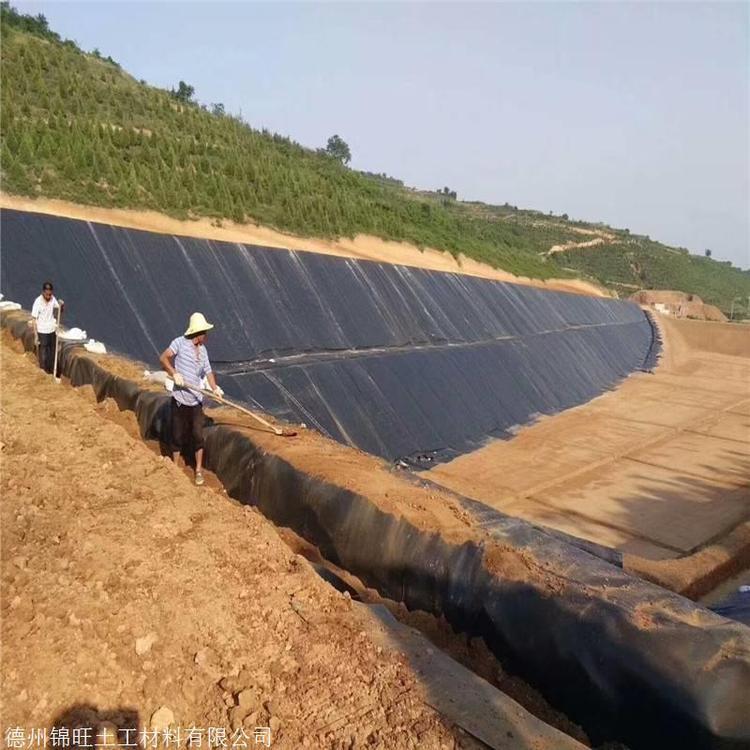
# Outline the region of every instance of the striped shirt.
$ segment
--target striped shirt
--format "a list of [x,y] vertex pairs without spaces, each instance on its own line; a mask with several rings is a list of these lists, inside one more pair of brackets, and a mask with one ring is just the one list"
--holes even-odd
[[[174,369],[182,375],[185,381],[185,385],[200,389],[202,379],[212,372],[206,348],[202,345],[196,346],[191,340],[181,336],[173,340],[169,346],[169,350],[175,355],[174,362]],[[203,395],[183,388],[182,389],[175,387],[172,393],[173,398],[180,404],[192,406],[203,402]]]

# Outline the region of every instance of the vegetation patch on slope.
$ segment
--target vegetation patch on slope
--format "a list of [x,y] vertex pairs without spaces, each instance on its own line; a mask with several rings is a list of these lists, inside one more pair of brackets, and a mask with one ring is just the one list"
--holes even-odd
[[589,248],[580,248],[557,253],[553,257],[555,262],[568,269],[592,275],[609,288],[618,290],[624,295],[642,289],[675,289],[698,294],[706,301],[719,307],[725,312],[730,312],[734,300],[734,314],[746,313],[750,300],[750,272],[732,267],[731,263],[718,261],[702,256],[693,255],[682,249],[669,248],[646,238],[632,238],[626,241],[620,241]]

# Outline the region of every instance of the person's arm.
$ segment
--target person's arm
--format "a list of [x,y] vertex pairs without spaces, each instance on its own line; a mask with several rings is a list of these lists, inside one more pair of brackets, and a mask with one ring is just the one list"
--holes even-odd
[[37,298],[34,302],[32,306],[31,318],[29,321],[29,326],[31,326],[34,334],[34,341],[35,347],[39,345],[38,333],[37,324],[37,319],[40,313],[40,306]]
[[181,374],[176,371],[173,365],[173,361],[176,353],[169,347],[164,350],[160,356],[160,362],[163,368],[174,381],[175,385],[179,387],[184,386],[184,380]]
[[206,355],[206,364],[204,370],[206,378],[213,392],[220,398],[224,397],[224,392],[217,383],[207,353]]
[[58,309],[55,332],[58,332],[57,328],[57,324],[62,321],[62,316],[64,309],[64,300],[55,298],[53,295],[53,309],[56,308]]
[[224,394],[223,390],[217,383],[213,372],[209,372],[206,377],[211,388],[215,395],[219,397],[219,398],[223,398]]

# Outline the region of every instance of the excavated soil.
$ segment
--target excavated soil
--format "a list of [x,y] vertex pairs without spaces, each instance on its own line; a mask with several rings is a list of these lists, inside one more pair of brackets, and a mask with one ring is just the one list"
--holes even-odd
[[289,529],[281,529],[280,534],[290,547],[315,564],[323,565],[354,591],[361,600],[370,604],[383,605],[401,622],[419,631],[434,645],[511,698],[535,716],[586,746],[590,746],[590,740],[582,728],[570,720],[566,715],[552,707],[540,693],[525,681],[506,671],[481,638],[473,638],[455,632],[443,615],[439,617],[420,610],[410,611],[401,603],[384,598],[375,590],[366,586],[361,580],[347,571],[325,560],[317,549]]
[[[385,651],[370,640],[369,621],[352,612],[352,599],[335,591],[312,572],[306,560],[324,564],[357,589],[363,601],[386,606],[399,621],[422,632],[435,645],[529,711],[522,746],[549,750],[562,739],[533,716],[588,746],[586,734],[523,680],[505,671],[481,640],[456,634],[446,621],[383,598],[351,575],[324,561],[317,550],[286,528],[277,530],[254,510],[231,501],[210,471],[204,488],[195,488],[187,471],[158,456],[158,445],[140,441],[135,416],[108,400],[98,404],[91,386],[73,389],[42,375],[19,341],[2,332],[2,399],[3,643],[22,644],[4,663],[3,720],[15,726],[147,727],[161,718],[153,713],[166,706],[178,726],[226,727],[229,734],[271,725],[274,747],[479,748],[482,744],[431,710],[430,682],[421,680],[402,653]],[[372,493],[381,507],[405,516],[421,528],[442,528],[458,542],[473,537],[465,514],[450,496],[427,493],[372,457],[304,431],[289,440],[257,428],[252,419],[222,407],[206,411],[212,419],[248,433],[254,441],[328,480],[333,470],[352,491]],[[80,353],[114,373],[158,392],[162,387],[142,380],[144,366],[117,356]],[[508,726],[505,712],[497,720]]]
[[39,728],[74,722],[122,727],[158,725],[168,720],[181,727],[224,727],[230,734],[242,729],[253,737],[254,727],[271,727],[274,747],[357,747],[368,744],[392,748],[452,748],[462,746],[459,734],[428,706],[417,677],[398,655],[375,646],[352,615],[350,601],[320,580],[304,559],[292,553],[262,516],[231,501],[217,485],[196,488],[187,474],[104,417],[83,395],[44,376],[27,356],[2,343],[2,626],[3,658],[2,719],[4,727]]
[[630,299],[639,304],[653,307],[657,304],[664,305],[669,313],[679,318],[686,318],[718,322],[727,322],[727,318],[720,309],[713,305],[707,304],[697,295],[677,291],[663,290],[642,290],[631,295]]
[[[109,401],[96,405],[91,387],[73,390],[50,382],[5,334],[2,348],[3,642],[15,645],[4,664],[3,715],[7,725],[45,726],[82,710],[89,720],[149,724],[157,708],[167,707],[177,723],[228,727],[271,725],[280,746],[354,747],[363,742],[390,747],[465,747],[469,741],[425,705],[425,689],[405,661],[376,647],[350,614],[351,602],[320,581],[303,558],[290,552],[271,525],[256,513],[231,501],[210,474],[206,488],[195,488],[186,473],[156,455],[136,437],[134,416]],[[537,582],[553,595],[564,595],[566,580],[540,561],[492,543],[448,492],[426,488],[377,459],[302,429],[295,438],[277,437],[233,410],[207,409],[211,419],[247,432],[259,447],[280,456],[302,471],[366,496],[377,506],[456,543],[483,541],[487,567],[505,577]],[[487,663],[480,643],[461,647],[441,622],[387,603],[404,621],[417,626],[479,674]],[[579,729],[547,707],[538,695],[497,666],[484,676],[549,722],[584,740]],[[706,377],[705,362],[682,358],[679,337],[669,335],[664,359],[667,377]],[[144,383],[142,365],[110,355],[87,355],[118,374]],[[743,379],[746,365],[732,357],[725,370]],[[645,610],[637,623],[647,630],[660,611]],[[723,437],[728,426],[710,424]],[[748,414],[742,404],[733,414]]]
[[[293,437],[278,436],[246,414],[224,406],[212,406],[208,400],[205,411],[214,424],[226,426],[248,436],[258,448],[281,458],[305,474],[366,497],[383,511],[406,520],[420,530],[439,531],[443,540],[460,545],[470,541],[486,543],[488,551],[495,547],[485,533],[476,527],[471,517],[452,493],[435,486],[426,487],[409,473],[398,470],[384,460],[328,438],[313,430],[294,425],[296,432]],[[112,373],[135,381],[140,387],[163,392],[163,386],[143,380],[144,365],[116,355],[98,355],[84,352],[79,355],[92,359]],[[557,574],[542,567],[537,563],[535,580],[551,591],[556,589]],[[108,417],[135,434],[135,423],[132,413],[118,413],[116,407],[108,409]],[[5,331],[3,344],[18,352],[22,351],[22,344]],[[88,387],[77,390],[93,399],[93,391]],[[263,415],[266,420],[274,421],[270,415]]]

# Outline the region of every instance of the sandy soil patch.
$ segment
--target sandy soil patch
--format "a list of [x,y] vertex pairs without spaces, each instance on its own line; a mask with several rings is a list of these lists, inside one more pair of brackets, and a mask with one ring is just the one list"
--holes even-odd
[[54,215],[161,233],[258,245],[266,247],[290,249],[397,264],[440,271],[459,273],[502,281],[592,296],[610,296],[606,290],[594,284],[578,279],[553,279],[545,281],[516,276],[461,255],[457,259],[449,253],[430,248],[422,250],[408,243],[392,242],[368,235],[358,235],[354,239],[342,238],[336,241],[300,237],[252,224],[238,225],[224,219],[220,228],[205,218],[193,221],[181,221],[153,211],[138,211],[126,209],[111,209],[81,205],[54,199],[28,198],[0,193],[0,207]]
[[589,229],[558,224],[561,229],[565,229],[583,235],[593,237],[593,239],[579,242],[571,241],[558,245],[554,245],[547,251],[547,255],[563,252],[574,249],[594,247],[600,245],[611,244],[618,238],[609,231]]
[[561,245],[554,245],[547,251],[547,255],[552,255],[556,253],[564,252],[569,250],[576,249],[594,247],[599,245],[606,244],[604,238],[598,237],[592,240],[577,243],[571,241]]
[[747,415],[750,398],[750,336],[739,326],[660,318],[665,338],[664,354],[655,374],[634,374],[615,391],[526,428],[510,441],[494,441],[474,452],[432,469],[427,475],[436,482],[509,513],[643,557],[659,560],[695,553],[705,543],[732,530],[750,516],[750,420]]

